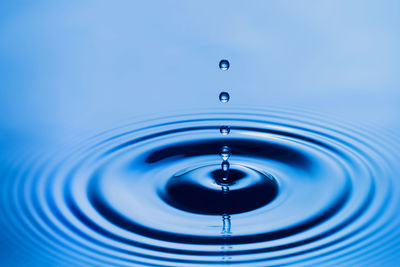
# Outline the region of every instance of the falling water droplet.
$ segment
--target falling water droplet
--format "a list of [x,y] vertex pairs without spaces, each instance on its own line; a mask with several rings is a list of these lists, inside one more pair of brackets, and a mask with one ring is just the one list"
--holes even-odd
[[229,93],[225,92],[221,92],[219,96],[219,98],[220,102],[225,103],[229,101],[230,97]]
[[227,195],[228,194],[230,189],[229,190],[229,186],[225,185],[224,185],[220,188],[222,189],[222,193],[225,195]]
[[228,161],[223,161],[221,165],[221,169],[225,172],[227,172],[229,169],[230,165]]
[[[222,180],[223,182],[227,182],[229,179],[229,167],[225,167],[226,169],[225,171],[223,168],[221,175]],[[228,164],[229,166],[229,163]]]
[[228,70],[230,66],[230,64],[228,60],[224,59],[220,61],[219,64],[219,68],[224,71]]
[[223,161],[227,161],[229,158],[231,154],[230,148],[227,146],[223,146],[221,150],[221,153],[220,154],[223,160]]
[[228,126],[221,126],[220,129],[220,133],[223,135],[228,135],[230,132],[230,127]]
[[222,217],[223,225],[222,229],[221,234],[230,234],[231,232],[231,218],[229,214],[223,214]]

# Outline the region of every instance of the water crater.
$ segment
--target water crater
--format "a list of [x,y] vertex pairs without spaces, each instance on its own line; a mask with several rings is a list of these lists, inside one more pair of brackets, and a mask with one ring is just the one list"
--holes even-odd
[[[214,215],[231,214],[236,214],[250,211],[264,206],[271,202],[278,195],[278,187],[274,178],[269,174],[259,172],[249,167],[232,165],[229,171],[229,176],[228,180],[224,180],[224,171],[220,169],[218,165],[211,165],[190,170],[182,174],[176,175],[170,178],[166,185],[165,195],[162,197],[166,202],[179,209],[194,213]],[[221,186],[229,186],[229,194],[224,194],[221,190]]]

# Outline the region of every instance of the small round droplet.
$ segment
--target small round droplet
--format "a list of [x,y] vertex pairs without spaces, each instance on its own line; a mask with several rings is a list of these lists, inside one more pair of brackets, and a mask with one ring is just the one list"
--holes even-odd
[[219,64],[219,68],[224,71],[228,70],[230,66],[230,64],[228,60],[224,59],[220,61]]
[[225,172],[227,172],[229,169],[230,165],[228,161],[223,161],[221,165],[221,169]]
[[219,96],[219,98],[220,102],[225,103],[229,101],[230,97],[229,93],[225,92],[221,92]]
[[222,186],[221,188],[223,193],[226,194],[229,192],[229,187],[227,186]]
[[223,135],[228,135],[230,132],[230,127],[228,126],[221,126],[220,129],[220,133]]
[[220,154],[223,160],[223,161],[227,161],[229,158],[231,154],[230,148],[227,146],[223,146],[221,150],[221,153]]

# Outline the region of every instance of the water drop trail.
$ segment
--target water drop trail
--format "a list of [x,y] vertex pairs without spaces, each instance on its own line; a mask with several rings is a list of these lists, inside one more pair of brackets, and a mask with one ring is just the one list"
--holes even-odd
[[[223,253],[222,262],[228,263],[231,258],[228,254],[231,247],[228,240],[231,233],[231,218],[229,213],[230,207],[233,203],[230,203],[229,199],[229,195],[230,171],[230,164],[228,160],[230,156],[230,151],[229,146],[223,146],[221,149],[222,160],[221,167],[221,173],[222,179],[220,180],[221,188],[223,196],[223,206],[225,206],[222,216],[222,229],[221,233],[223,237],[224,244],[221,248]],[[229,93],[225,92],[221,92],[219,95],[219,99],[221,103],[227,103],[230,99]],[[219,66],[221,70],[229,70],[229,61],[225,60],[220,60]],[[224,125],[220,127],[220,132],[224,137],[230,133],[230,126]]]

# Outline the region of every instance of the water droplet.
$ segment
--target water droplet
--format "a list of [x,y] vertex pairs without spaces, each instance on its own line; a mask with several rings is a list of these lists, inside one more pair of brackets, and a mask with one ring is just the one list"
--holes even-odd
[[225,92],[221,92],[219,96],[219,98],[220,102],[225,103],[229,101],[230,97],[229,93]]
[[228,161],[223,161],[221,165],[222,171],[221,175],[222,179],[224,182],[228,181],[229,177],[229,165],[230,165]]
[[227,172],[229,169],[230,165],[228,161],[223,161],[221,165],[222,170],[225,172]]
[[230,234],[231,232],[231,217],[227,214],[223,214],[222,217],[223,224],[222,227],[222,232],[220,233],[225,234]]
[[231,154],[230,148],[227,146],[223,146],[221,150],[221,153],[220,154],[223,160],[223,161],[227,161],[229,158]]
[[229,186],[224,185],[224,186],[221,187],[223,193],[226,194],[229,192]]
[[228,126],[221,126],[220,129],[220,133],[223,135],[228,135],[230,132],[230,127]]
[[225,59],[221,60],[219,63],[219,67],[220,69],[225,71],[229,69],[230,65],[229,61]]

